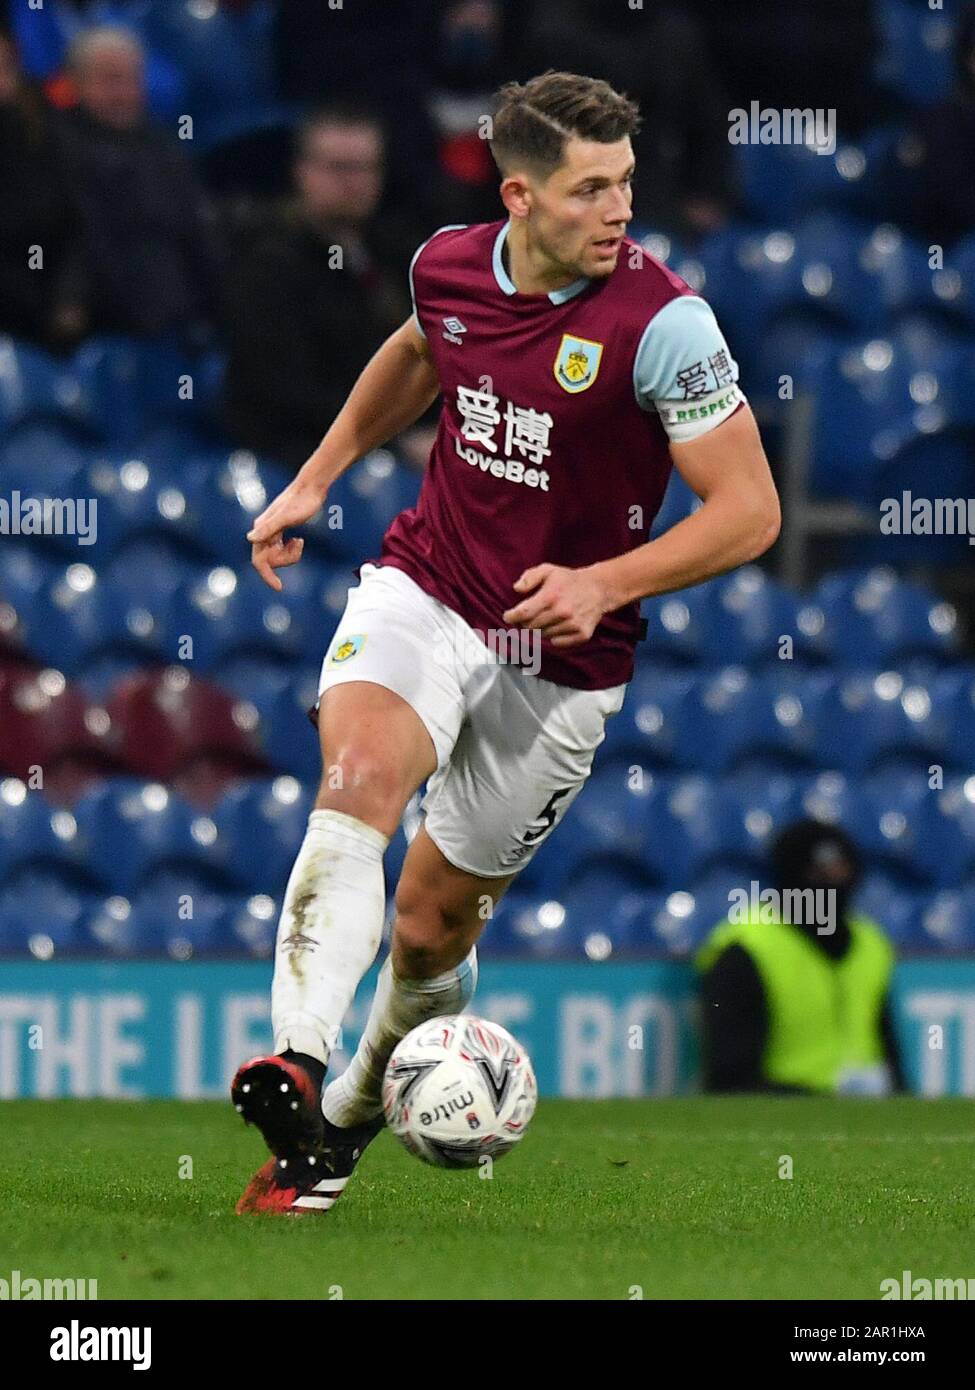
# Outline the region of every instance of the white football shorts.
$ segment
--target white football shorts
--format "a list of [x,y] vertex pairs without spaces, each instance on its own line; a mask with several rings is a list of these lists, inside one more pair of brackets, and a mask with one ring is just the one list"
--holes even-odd
[[[479,877],[504,877],[523,869],[563,816],[586,782],[608,718],[622,707],[626,684],[592,692],[545,681],[504,659],[503,636],[496,639],[498,650],[491,650],[461,616],[430,595],[400,569],[368,563],[361,566],[359,585],[350,588],[347,603],[321,668],[319,695],[338,683],[372,681],[399,694],[416,712],[431,736],[438,760],[421,804],[428,833],[450,863]],[[507,636],[528,642],[535,634],[526,632]],[[522,660],[530,661],[532,648],[526,648]]]

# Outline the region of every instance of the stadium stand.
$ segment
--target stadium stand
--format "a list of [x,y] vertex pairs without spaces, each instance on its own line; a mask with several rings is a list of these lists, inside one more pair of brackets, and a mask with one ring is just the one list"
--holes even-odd
[[[950,98],[954,34],[949,17],[897,0],[875,6],[883,42],[874,78],[900,102],[902,115],[840,142],[829,157],[798,146],[737,146],[738,207],[728,223],[691,241],[667,227],[631,226],[631,234],[710,299],[740,363],[742,380],[765,427],[789,526],[804,531],[758,566],[644,604],[650,627],[626,701],[574,810],[503,899],[482,943],[486,955],[534,957],[689,956],[727,910],[729,890],[756,877],[771,835],[801,814],[843,823],[863,848],[867,869],[858,904],[881,922],[901,952],[975,951],[975,666],[969,634],[973,594],[967,536],[880,535],[876,511],[886,497],[969,497],[975,456],[975,228],[936,256],[912,219],[897,220],[913,195],[911,137],[918,113]],[[20,337],[0,336],[0,467],[10,492],[98,499],[98,542],[83,548],[68,534],[4,537],[0,566],[0,954],[36,957],[270,957],[279,905],[320,774],[317,740],[307,719],[323,654],[359,562],[376,555],[385,526],[416,498],[420,478],[395,444],[366,458],[338,482],[306,535],[306,556],[276,595],[249,569],[247,526],[290,477],[280,462],[229,444],[219,428],[223,351],[164,339],[90,336],[60,354]],[[111,21],[134,28],[148,47],[150,110],[162,120],[196,99],[199,162],[257,133],[288,128],[300,112],[281,96],[274,68],[274,7],[139,3],[45,8],[41,27],[16,32],[25,71],[50,85],[78,24]],[[675,477],[653,534],[692,511],[695,496]],[[388,849],[385,872],[392,887],[409,843],[402,828]],[[193,920],[179,921],[172,902],[192,892]],[[809,401],[806,433],[795,428],[797,400]]]

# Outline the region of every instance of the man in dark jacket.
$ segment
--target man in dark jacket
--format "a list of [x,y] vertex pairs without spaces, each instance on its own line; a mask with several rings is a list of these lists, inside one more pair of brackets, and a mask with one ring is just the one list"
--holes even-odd
[[216,299],[217,259],[215,241],[193,166],[175,138],[146,120],[142,52],[137,38],[124,30],[105,27],[85,31],[70,49],[69,67],[78,93],[78,106],[62,117],[59,142],[63,172],[81,229],[67,278],[71,294],[84,316],[84,331],[157,335],[175,331],[193,336],[209,322]]
[[228,297],[229,355],[225,394],[225,425],[239,444],[270,455],[297,470],[314,450],[349,393],[362,365],[409,313],[407,244],[414,251],[412,239],[401,245],[390,219],[374,220],[383,185],[383,133],[373,118],[350,109],[334,109],[309,118],[300,133],[295,170],[298,197],[242,255],[231,277]]
[[55,158],[50,116],[39,93],[28,84],[21,72],[12,39],[0,28],[0,332],[37,341],[55,349],[72,345],[79,328],[75,306],[65,302],[62,292],[64,258],[74,230]]

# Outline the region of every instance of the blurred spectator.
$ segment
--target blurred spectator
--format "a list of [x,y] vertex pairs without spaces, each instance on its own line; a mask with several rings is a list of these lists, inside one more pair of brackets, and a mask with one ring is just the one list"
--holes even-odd
[[505,215],[498,192],[499,176],[491,153],[483,120],[493,112],[493,95],[508,76],[506,32],[511,9],[499,0],[425,0],[430,45],[425,54],[425,103],[438,140],[436,168],[429,171],[438,186],[438,221],[468,223],[494,220]]
[[437,140],[425,105],[426,91],[423,78],[424,56],[432,38],[425,27],[426,13],[421,3],[399,4],[384,0],[359,0],[334,9],[324,0],[287,0],[278,7],[276,38],[280,96],[312,108],[341,103],[367,105],[382,122],[386,136],[386,167],[382,211],[395,210],[415,226],[414,246],[449,218],[442,216],[436,172]]
[[225,395],[225,420],[232,435],[242,445],[269,454],[297,470],[320,441],[369,357],[410,312],[407,274],[398,249],[388,246],[389,227],[374,216],[381,197],[384,173],[384,133],[374,117],[351,109],[334,108],[309,118],[300,132],[295,171],[297,197],[240,258],[228,294],[229,354]]
[[142,51],[138,40],[125,30],[105,27],[85,31],[73,44],[68,59],[78,95],[78,108],[61,115],[59,140],[63,171],[77,212],[80,229],[69,272],[71,298],[82,307],[86,331],[156,335],[176,330],[196,341],[205,336],[215,300],[218,261],[215,238],[192,163],[176,142],[146,119]]
[[608,5],[602,0],[537,0],[528,23],[524,62],[536,72],[551,68],[588,73],[607,80],[640,104],[642,128],[633,141],[637,161],[633,201],[634,220],[691,237],[716,229],[727,219],[734,202],[734,163],[728,136],[727,101],[715,77],[704,33],[691,16],[667,5],[631,9],[626,4]]
[[956,71],[955,89],[949,99],[921,113],[915,127],[917,153],[914,168],[914,194],[910,216],[915,228],[933,243],[945,245],[975,230],[975,182],[961,171],[975,169],[975,5],[970,5],[959,18],[955,49]]
[[804,819],[782,830],[771,851],[771,868],[780,908],[774,911],[768,903],[744,915],[747,920],[719,923],[699,952],[696,963],[701,972],[703,1073],[705,1090],[717,1092],[771,1092],[884,1094],[904,1087],[890,1014],[889,994],[894,952],[877,923],[851,912],[850,903],[861,873],[860,854],[850,837],[839,828]]
[[[91,25],[119,25],[128,29],[153,12],[153,0],[71,0],[45,0],[42,6],[31,7],[19,0],[11,12],[12,33],[25,71],[32,80],[42,85],[45,95],[54,106],[62,108],[75,104],[77,95],[71,75],[64,70],[70,46]],[[157,51],[151,50],[144,54],[147,107],[154,118],[161,120],[175,119],[178,114],[194,108],[187,105],[185,86],[179,67]]]
[[2,203],[0,218],[0,331],[56,347],[75,336],[80,327],[79,311],[65,300],[62,281],[65,244],[70,236],[70,216],[57,174],[48,113],[38,93],[28,85],[18,67],[16,53],[10,38],[0,32],[0,186]]

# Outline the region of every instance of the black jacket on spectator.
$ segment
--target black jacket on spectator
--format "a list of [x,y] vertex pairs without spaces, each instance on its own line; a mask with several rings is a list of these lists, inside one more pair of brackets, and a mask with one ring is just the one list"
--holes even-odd
[[371,355],[409,315],[410,303],[405,272],[384,253],[377,226],[366,229],[361,246],[355,247],[310,226],[295,209],[288,212],[239,256],[229,287],[226,316],[230,341],[223,418],[236,443],[267,455],[297,471],[322,438]]
[[[71,216],[58,175],[50,135],[49,118],[39,98],[30,97],[25,103],[0,107],[0,331],[55,347],[62,345],[55,321],[60,298],[66,246],[71,236]],[[40,248],[41,264],[30,265],[31,247]]]
[[147,121],[128,131],[100,125],[79,109],[62,117],[59,138],[63,172],[78,218],[79,236],[69,267],[70,293],[86,309],[89,332],[116,332],[150,336],[175,331],[190,332],[210,319],[217,295],[217,246],[193,165],[174,138]]

